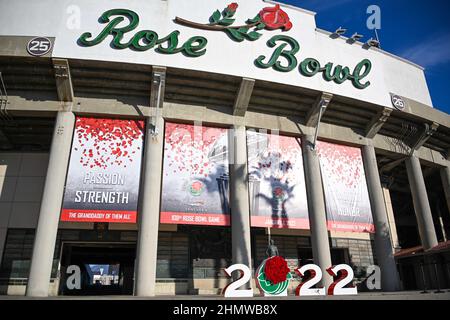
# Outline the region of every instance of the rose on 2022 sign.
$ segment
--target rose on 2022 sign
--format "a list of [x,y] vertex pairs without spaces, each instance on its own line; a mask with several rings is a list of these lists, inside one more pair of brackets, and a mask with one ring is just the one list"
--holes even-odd
[[274,256],[263,261],[259,267],[256,272],[256,283],[259,289],[264,296],[287,296],[287,290],[289,285],[289,281],[292,279],[292,275],[290,274],[290,270],[285,259],[279,256]]
[[287,275],[290,271],[287,265],[287,263],[282,257],[276,256],[266,260],[264,268],[264,272],[266,276],[267,280],[271,281],[274,284],[278,284],[278,283],[286,281],[287,277]]

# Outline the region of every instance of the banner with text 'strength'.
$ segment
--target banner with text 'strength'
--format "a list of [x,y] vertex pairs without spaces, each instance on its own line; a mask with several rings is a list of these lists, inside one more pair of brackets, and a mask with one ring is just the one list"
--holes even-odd
[[88,222],[136,223],[144,129],[144,122],[135,120],[108,119],[81,117],[77,117],[76,122],[61,216],[61,221]]

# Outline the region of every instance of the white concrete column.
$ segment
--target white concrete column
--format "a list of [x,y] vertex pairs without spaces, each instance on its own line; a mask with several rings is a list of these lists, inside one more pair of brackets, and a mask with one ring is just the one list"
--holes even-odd
[[380,179],[375,150],[372,145],[365,145],[362,149],[363,160],[370,201],[375,228],[375,234],[374,241],[376,256],[381,272],[381,287],[383,291],[396,291],[400,290],[400,283],[392,248],[390,232],[385,204]]
[[396,249],[400,248],[398,237],[398,233],[397,231],[395,219],[390,192],[389,188],[382,187],[383,189],[383,193],[384,197],[387,216],[391,238],[391,242],[393,250],[394,254]]
[[246,134],[246,130],[245,126],[237,126],[229,131],[230,191],[231,222],[232,240],[232,258],[233,264],[243,264],[252,269],[251,260],[251,239],[250,216],[250,209],[248,187],[247,149]]
[[411,189],[411,192],[417,221],[422,244],[425,250],[432,248],[438,244],[437,238],[433,222],[432,214],[429,202],[424,179],[419,159],[414,155],[406,159],[406,165],[408,178]]
[[0,228],[0,266],[1,266],[3,255],[4,248],[6,243],[7,229],[8,228]]
[[450,214],[450,167],[445,167],[440,170],[440,171],[442,182],[444,189],[448,211]]
[[142,177],[142,183],[140,191],[141,204],[139,214],[139,229],[137,247],[135,281],[135,295],[138,296],[150,297],[155,295],[157,258],[158,236],[161,195],[164,131],[164,122],[162,118],[151,117],[147,119]]
[[305,135],[302,140],[302,145],[304,166],[310,224],[312,249],[314,262],[322,269],[323,276],[320,284],[326,288],[333,282],[332,277],[327,273],[326,269],[332,266],[326,216],[325,200],[324,197],[319,158],[317,152],[313,148],[314,136],[310,135]]
[[29,296],[44,297],[48,296],[53,258],[62,202],[67,171],[75,122],[74,113],[67,111],[58,112],[51,145],[48,169],[42,199],[38,223],[36,232],[26,295]]

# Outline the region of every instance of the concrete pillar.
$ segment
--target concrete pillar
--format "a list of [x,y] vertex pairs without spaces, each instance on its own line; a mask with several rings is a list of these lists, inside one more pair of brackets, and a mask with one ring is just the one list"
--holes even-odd
[[7,234],[7,228],[0,228],[0,267],[1,265],[3,256],[3,252],[5,247]]
[[370,201],[375,229],[374,245],[377,259],[381,272],[381,287],[383,291],[398,291],[400,287],[399,277],[395,260],[393,254],[393,250],[391,242],[390,230],[387,215],[379,174],[375,150],[372,145],[365,145],[362,149],[363,160]]
[[450,214],[450,167],[445,167],[440,170],[440,171],[442,182],[444,189],[448,211]]
[[406,159],[406,165],[408,178],[411,189],[411,192],[417,221],[422,244],[425,250],[432,248],[438,244],[437,238],[433,222],[432,214],[429,203],[425,184],[419,159],[414,155]]
[[74,113],[67,111],[60,111],[57,115],[55,129],[53,134],[48,167],[37,226],[26,294],[28,296],[44,297],[48,296],[50,279],[56,239],[64,190],[65,181],[67,172],[75,121]]
[[[140,192],[141,204],[139,214],[139,229],[137,246],[135,282],[135,296],[151,297],[155,295],[157,258],[158,236],[161,195],[164,131],[164,121],[160,116],[157,122],[155,117],[151,117],[147,119],[142,177],[142,183]],[[154,135],[155,129],[155,124],[158,134]]]
[[396,249],[400,249],[400,247],[396,225],[396,224],[392,203],[390,192],[389,188],[382,187],[383,189],[383,193],[384,197],[387,216],[391,238],[391,242],[393,250],[393,253],[395,253]]
[[232,240],[232,258],[233,264],[243,264],[252,269],[251,260],[251,239],[250,216],[250,209],[248,187],[247,149],[246,134],[246,130],[245,126],[237,126],[230,130],[229,134],[230,190],[231,224]]
[[323,191],[319,158],[317,152],[313,148],[314,136],[310,135],[305,135],[302,140],[302,145],[304,166],[308,205],[311,234],[311,239],[314,262],[322,269],[323,275],[320,284],[327,289],[334,279],[327,273],[326,269],[332,266],[328,233],[326,215],[325,201]]

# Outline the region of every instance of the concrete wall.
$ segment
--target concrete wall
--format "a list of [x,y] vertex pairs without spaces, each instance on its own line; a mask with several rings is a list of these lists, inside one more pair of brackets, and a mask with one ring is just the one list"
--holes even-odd
[[42,194],[48,163],[48,154],[44,153],[2,153],[0,156],[0,228],[34,228],[37,222]]
[[9,228],[35,228],[38,220],[40,204],[42,195],[48,163],[48,153],[0,153],[0,259],[1,259],[8,227]]

